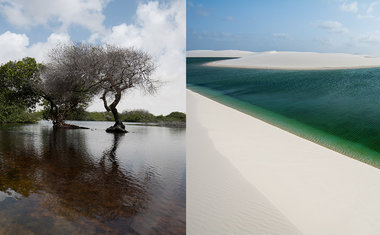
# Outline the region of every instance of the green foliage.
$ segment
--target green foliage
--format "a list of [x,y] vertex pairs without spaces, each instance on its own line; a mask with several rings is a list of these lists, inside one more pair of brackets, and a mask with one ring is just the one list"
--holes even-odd
[[41,118],[45,120],[49,120],[51,117],[50,110],[50,106],[48,101],[47,100],[43,100],[42,104],[43,108],[41,112]]
[[173,112],[171,113],[165,117],[166,119],[170,121],[170,120],[177,121],[186,122],[186,114],[185,114],[181,112]]
[[[34,58],[28,57],[18,61],[11,61],[0,66],[0,123],[16,122],[17,123],[38,121],[42,118],[47,119],[51,118],[54,111],[56,112],[56,116],[62,119],[73,120],[100,121],[115,121],[111,112],[85,112],[87,104],[100,88],[96,80],[91,80],[94,74],[99,74],[98,68],[91,66],[87,69],[88,61],[96,65],[99,61],[95,60],[91,60],[92,54],[85,54],[87,59],[78,68],[78,63],[82,60],[70,51],[64,51],[67,58],[72,59],[70,66],[66,68],[64,63],[60,63],[60,55],[58,52],[58,58],[57,66],[48,70],[47,67],[37,63]],[[124,112],[120,114],[120,120],[124,122],[157,123],[185,123],[186,117],[185,113],[175,112],[165,116],[162,115],[156,116],[145,110],[134,110]],[[125,51],[123,55],[127,52],[139,54],[142,66],[148,66],[151,72],[154,68],[150,61],[150,57],[141,52]],[[41,112],[32,112],[41,99],[42,96],[45,99],[42,104],[44,108]],[[146,89],[153,92],[154,87],[148,87],[155,81],[149,80]],[[42,76],[46,80],[41,80]]]
[[26,123],[35,122],[39,120],[40,119],[39,115],[35,115],[37,114],[26,110],[25,106],[16,104],[7,104],[2,94],[0,94],[0,123]]
[[88,113],[84,110],[86,109],[88,105],[85,103],[80,103],[75,107],[69,110],[66,115],[66,119],[69,120],[80,120],[86,118],[86,113]]
[[107,112],[87,112],[85,117],[84,120],[93,121],[114,121],[114,118],[112,114]]
[[34,108],[36,104],[40,99],[39,95],[35,92],[34,87],[34,83],[39,79],[38,74],[37,75],[39,66],[36,62],[34,58],[27,57],[19,61],[11,61],[1,66],[0,67],[0,91],[2,95],[6,102],[25,106],[27,108]]
[[35,107],[39,100],[39,96],[35,91],[33,85],[39,79],[38,74],[38,70],[39,66],[33,58],[25,58],[19,61],[12,61],[0,66],[0,123],[11,122],[31,122],[36,121],[31,112]]
[[[173,123],[179,123],[184,124],[186,121],[186,114],[179,112],[173,112],[168,115],[164,116],[162,115],[156,116],[152,114],[145,110],[134,110],[130,111],[126,111],[120,114],[120,119],[124,122],[150,123],[158,123],[164,125],[169,125]],[[79,113],[70,115],[71,120],[94,121],[114,121],[113,116],[110,112],[92,112],[80,111]]]
[[132,111],[126,111],[120,114],[120,119],[125,122],[141,122],[145,123],[150,122],[156,122],[155,118],[157,118],[154,115],[145,110],[134,110]]
[[88,112],[84,111],[83,113],[77,114],[71,113],[69,117],[66,119],[71,120],[90,121],[114,121],[113,115],[111,113],[105,112]]

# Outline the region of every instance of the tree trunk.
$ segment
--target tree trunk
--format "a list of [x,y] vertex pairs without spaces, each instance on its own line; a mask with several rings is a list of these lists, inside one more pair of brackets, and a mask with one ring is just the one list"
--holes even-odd
[[53,123],[53,128],[56,129],[63,129],[61,128],[70,129],[89,129],[89,128],[68,124],[65,123],[64,119],[66,112],[61,110],[54,102],[52,98],[48,96],[44,95],[43,98],[45,98],[50,104],[50,117]]
[[125,128],[125,127],[121,120],[120,120],[118,112],[116,108],[117,107],[111,107],[111,111],[114,117],[115,122],[114,126],[119,126],[123,128],[124,130]]
[[115,122],[114,126],[110,127],[106,129],[106,132],[125,133],[129,132],[125,130],[125,126],[120,119],[118,112],[116,108],[116,107],[111,105],[110,108],[111,111],[114,117]]
[[77,126],[78,125],[73,125],[65,123],[64,119],[64,115],[63,115],[60,113],[58,108],[56,106],[56,108],[55,112],[51,112],[52,116],[51,118],[53,123],[53,129],[89,129],[89,128]]
[[108,91],[104,91],[104,92],[101,98],[103,101],[105,109],[109,112],[110,111],[111,111],[114,117],[115,122],[114,126],[110,127],[106,129],[106,132],[121,133],[125,133],[129,132],[125,130],[125,126],[124,125],[120,119],[118,112],[116,107],[119,102],[121,98],[121,92],[119,89],[115,95],[115,99],[112,103],[112,104],[108,106],[106,98]]
[[60,115],[56,115],[53,119],[52,117],[53,124],[53,128],[55,129],[59,128],[63,128],[66,125],[63,119],[58,116]]

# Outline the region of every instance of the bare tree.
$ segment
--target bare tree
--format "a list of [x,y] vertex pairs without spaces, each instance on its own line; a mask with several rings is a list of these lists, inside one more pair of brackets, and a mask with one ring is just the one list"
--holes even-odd
[[66,124],[64,121],[67,114],[80,106],[86,105],[92,98],[95,94],[99,92],[101,80],[101,72],[104,64],[102,59],[102,51],[100,47],[83,44],[71,44],[60,46],[51,51],[49,55],[50,62],[43,66],[40,71],[41,81],[37,86],[40,94],[46,100],[50,118],[53,122],[54,128],[78,128],[75,126]]
[[115,125],[105,130],[108,132],[126,132],[125,127],[119,117],[117,107],[124,93],[128,90],[135,88],[139,88],[148,93],[154,93],[160,84],[159,81],[151,79],[151,75],[155,68],[152,57],[145,52],[132,48],[122,48],[108,45],[104,47],[104,66],[102,66],[101,86],[103,91],[101,98],[103,101],[105,109],[113,114],[115,121]]
[[114,126],[107,129],[106,132],[126,132],[125,127],[119,117],[117,107],[124,93],[128,90],[135,88],[139,88],[148,93],[154,93],[160,84],[159,81],[151,79],[151,75],[155,68],[152,57],[145,52],[132,48],[123,48],[107,45],[68,44],[70,45],[62,45],[51,51],[49,55],[50,60],[49,63],[43,66],[40,71],[41,77],[41,82],[37,85],[41,95],[48,103],[49,115],[55,128],[75,128],[75,126],[67,125],[64,121],[67,114],[79,107],[84,106],[97,94],[101,94],[105,109],[113,114],[115,122]]

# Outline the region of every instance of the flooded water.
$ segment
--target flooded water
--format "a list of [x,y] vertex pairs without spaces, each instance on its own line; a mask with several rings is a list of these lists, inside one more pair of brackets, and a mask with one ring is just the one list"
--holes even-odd
[[122,135],[105,133],[105,129],[113,124],[108,122],[75,122],[75,124],[92,128],[88,130],[53,130],[50,123],[43,121],[37,124],[23,125],[0,125],[0,234],[172,234],[185,234],[185,187],[185,129],[148,126],[126,126],[129,133]]

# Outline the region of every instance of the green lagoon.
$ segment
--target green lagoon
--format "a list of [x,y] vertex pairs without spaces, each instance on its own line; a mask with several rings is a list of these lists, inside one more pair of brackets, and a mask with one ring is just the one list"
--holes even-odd
[[204,63],[227,58],[187,58],[187,85],[189,89],[229,106],[319,144],[374,166],[380,168],[380,68],[360,69],[304,71],[225,68],[203,66]]

